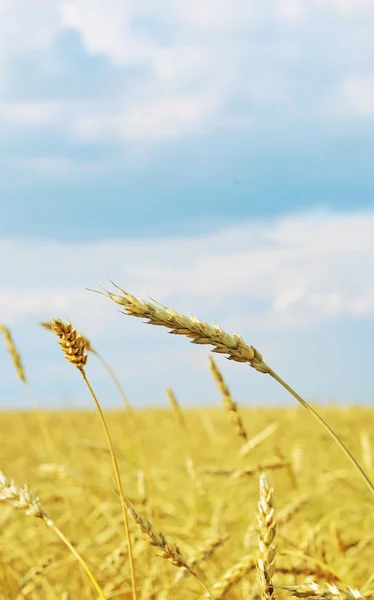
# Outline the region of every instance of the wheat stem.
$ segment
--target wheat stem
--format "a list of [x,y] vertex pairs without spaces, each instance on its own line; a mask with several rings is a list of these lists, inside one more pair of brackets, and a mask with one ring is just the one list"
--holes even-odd
[[84,381],[93,399],[99,414],[107,442],[112,461],[117,486],[120,498],[125,529],[129,552],[130,573],[131,577],[133,600],[137,600],[136,583],[132,547],[124,495],[118,466],[111,438],[102,409],[93,389],[88,380],[84,368],[87,361],[87,356],[85,353],[85,340],[73,327],[71,323],[65,324],[60,320],[54,319],[52,322],[52,329],[59,338],[59,343],[64,353],[66,359],[74,365],[79,370]]
[[335,433],[333,430],[312,406],[310,405],[277,374],[271,368],[268,374],[272,377],[279,383],[295,398],[306,408],[334,440],[353,465],[358,471],[365,482],[370,491],[374,496],[374,486],[369,478],[360,465],[339,437]]

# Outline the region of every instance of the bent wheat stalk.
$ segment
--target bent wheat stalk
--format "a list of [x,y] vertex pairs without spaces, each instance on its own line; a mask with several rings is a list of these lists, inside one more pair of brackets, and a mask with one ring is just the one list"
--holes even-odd
[[216,322],[211,325],[200,321],[195,315],[186,316],[158,303],[139,300],[119,287],[115,286],[122,294],[114,294],[108,291],[89,290],[106,296],[124,308],[123,313],[135,317],[146,319],[149,324],[165,327],[170,330],[171,334],[184,336],[191,339],[191,343],[203,345],[210,345],[214,347],[212,352],[226,355],[226,359],[238,362],[248,363],[251,367],[264,374],[268,374],[287,390],[303,406],[307,409],[334,440],[357,470],[374,496],[374,485],[359,464],[345,445],[321,416],[274,371],[264,361],[260,352],[251,345],[246,344],[239,334],[228,335]]
[[99,402],[86,376],[84,368],[87,361],[87,355],[85,351],[86,345],[85,340],[73,327],[71,323],[66,324],[57,318],[52,321],[52,328],[58,337],[58,342],[67,360],[75,366],[80,372],[84,381],[87,386],[94,401],[100,417],[105,434],[112,461],[117,486],[120,498],[129,553],[130,571],[131,576],[133,600],[137,600],[136,586],[134,566],[131,539],[129,528],[128,519],[121,479],[117,462],[112,442],[106,422]]

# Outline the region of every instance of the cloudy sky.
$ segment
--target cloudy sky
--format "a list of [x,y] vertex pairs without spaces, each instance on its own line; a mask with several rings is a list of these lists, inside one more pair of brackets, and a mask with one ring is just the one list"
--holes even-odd
[[[0,320],[10,327],[22,355],[31,386],[41,406],[91,406],[91,400],[73,368],[65,362],[53,336],[38,326],[38,321],[58,317],[72,321],[114,367],[134,406],[165,403],[165,386],[171,385],[184,406],[220,402],[208,370],[208,351],[119,313],[115,304],[85,289],[109,284],[108,277],[139,298],[152,297],[173,308],[219,324],[230,333],[236,331],[262,352],[266,361],[307,399],[322,402],[373,403],[374,303],[374,3],[370,0],[235,0],[145,1],[123,0],[0,0]],[[269,378],[218,356],[218,361],[237,400],[247,405],[288,403],[288,396]],[[0,347],[0,407],[29,407],[2,343]],[[86,369],[105,407],[121,405],[115,389],[93,356]]]

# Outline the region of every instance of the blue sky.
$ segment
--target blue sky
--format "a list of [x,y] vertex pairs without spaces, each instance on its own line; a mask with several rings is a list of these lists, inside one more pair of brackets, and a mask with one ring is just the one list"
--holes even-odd
[[[165,403],[164,387],[171,384],[184,405],[212,404],[220,400],[208,373],[207,351],[117,313],[115,305],[84,290],[110,278],[138,297],[152,296],[180,311],[218,322],[230,332],[237,331],[264,354],[266,360],[309,399],[325,402],[333,398],[345,403],[372,403],[374,390],[370,375],[374,344],[374,67],[374,6],[370,0],[273,0],[267,4],[251,1],[159,2],[60,0],[11,1],[0,6],[0,320],[11,328],[21,352],[34,393],[44,407],[92,405],[75,372],[64,362],[54,339],[36,324],[53,316],[72,320],[115,367],[131,400],[136,406]],[[286,402],[287,396],[268,378],[218,357],[218,361],[237,399],[247,405]],[[4,347],[0,345],[0,407],[28,407],[27,398],[12,372]],[[119,406],[119,401],[106,376],[90,358],[88,370],[105,406]]]

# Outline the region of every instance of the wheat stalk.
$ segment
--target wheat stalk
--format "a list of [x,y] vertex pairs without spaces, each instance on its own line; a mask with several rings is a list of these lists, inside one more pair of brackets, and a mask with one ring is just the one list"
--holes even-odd
[[16,508],[24,510],[26,514],[40,519],[58,535],[58,536],[74,555],[85,571],[102,600],[107,600],[100,586],[96,580],[92,572],[84,560],[46,512],[40,500],[29,490],[27,485],[20,487],[16,485],[14,481],[10,479],[0,470],[0,501],[7,502]]
[[169,386],[166,390],[169,402],[171,406],[176,423],[180,431],[181,441],[182,442],[186,458],[186,469],[189,476],[196,487],[196,490],[201,494],[206,494],[206,491],[198,477],[190,442],[189,434],[186,422],[181,408],[175,394]]
[[106,438],[111,457],[118,490],[120,498],[127,542],[129,551],[129,556],[130,570],[132,586],[133,600],[137,600],[136,584],[133,558],[132,547],[124,496],[121,479],[110,434],[99,402],[86,376],[84,368],[87,361],[87,356],[85,352],[85,341],[82,335],[77,332],[71,323],[66,324],[57,318],[52,321],[52,328],[58,337],[58,342],[63,352],[66,359],[78,369],[81,374],[83,379],[89,390],[94,401],[99,414]]
[[359,464],[345,445],[332,429],[317,412],[274,371],[265,363],[259,351],[251,345],[246,344],[239,334],[235,333],[232,336],[223,331],[221,327],[215,323],[211,325],[200,321],[195,315],[186,316],[160,304],[140,300],[115,285],[122,295],[112,293],[106,290],[102,291],[90,290],[106,296],[124,308],[123,313],[129,315],[146,319],[149,324],[165,327],[173,334],[180,335],[190,338],[192,343],[213,346],[212,352],[223,354],[230,360],[247,363],[261,373],[268,374],[287,390],[303,407],[307,409],[334,440],[362,477],[370,491],[374,496],[374,485]]
[[233,479],[240,479],[247,476],[252,476],[264,470],[277,470],[283,468],[289,467],[289,462],[278,458],[275,459],[270,460],[261,464],[256,465],[252,467],[250,466],[242,468],[237,469],[233,469],[216,467],[208,468],[210,467],[201,468],[199,471],[200,474],[203,474],[215,476],[229,476]]
[[[139,449],[139,453],[142,458],[143,463],[143,467],[147,475],[149,489],[151,498],[155,498],[155,489],[154,482],[152,477],[151,470],[139,424],[134,410],[125,393],[121,384],[114,371],[107,361],[103,357],[94,347],[89,339],[80,333],[85,349],[85,351],[95,355],[112,380],[120,395],[126,409],[129,415],[135,437],[137,441]],[[50,331],[54,332],[52,321],[41,321],[39,325]],[[159,517],[155,508],[154,509],[155,516]]]

